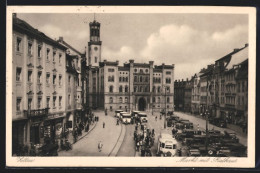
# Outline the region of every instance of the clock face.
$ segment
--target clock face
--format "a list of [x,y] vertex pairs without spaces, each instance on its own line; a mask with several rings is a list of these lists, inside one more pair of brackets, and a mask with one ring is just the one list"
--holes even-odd
[[94,47],[94,50],[97,51],[98,49],[98,47]]

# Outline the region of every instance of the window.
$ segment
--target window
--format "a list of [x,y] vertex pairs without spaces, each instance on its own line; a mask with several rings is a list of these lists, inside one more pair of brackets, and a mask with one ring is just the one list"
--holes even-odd
[[157,92],[160,93],[161,91],[160,85],[157,89]]
[[21,74],[22,68],[18,67],[17,69],[16,67],[16,81],[21,81]]
[[49,84],[50,84],[50,73],[48,71],[46,74],[46,83]]
[[142,77],[141,75],[139,81],[142,82]]
[[171,71],[166,71],[167,76],[168,75],[171,75]]
[[149,87],[147,85],[145,88],[145,92],[149,92]]
[[145,82],[148,82],[148,77],[145,77]]
[[62,75],[59,75],[59,84],[61,87],[62,83]]
[[156,98],[154,96],[152,100],[153,102],[154,104],[156,102]]
[[245,90],[245,84],[243,80],[242,85],[242,92],[246,91]]
[[108,76],[108,81],[110,82],[114,82],[114,76]]
[[37,106],[38,109],[42,108],[41,107],[42,98],[40,97],[38,97]]
[[144,70],[147,72],[145,73],[148,73],[148,69]]
[[54,50],[53,55],[53,62],[55,62],[55,60],[56,52]]
[[37,83],[40,84],[41,83],[41,79],[42,73],[40,70],[37,75]]
[[158,103],[160,103],[160,97],[158,97],[157,101],[158,99]]
[[71,76],[68,76],[68,82],[70,86],[70,84]]
[[56,96],[53,96],[53,108],[57,107],[56,106]]
[[134,92],[137,92],[137,86],[134,86]]
[[125,103],[128,103],[128,97],[125,97]]
[[62,96],[59,96],[59,107],[63,106],[62,105]]
[[169,93],[170,91],[170,87],[168,85],[166,88],[166,92]]
[[143,90],[142,86],[139,87],[139,92],[142,92]]
[[119,103],[122,103],[122,97],[119,98]]
[[113,93],[113,86],[110,86],[109,88],[109,92],[112,93]]
[[122,81],[125,82],[125,77],[124,78],[123,76]]
[[29,42],[28,45],[28,55],[32,55],[32,43]]
[[113,98],[111,96],[109,99],[109,103],[113,103]]
[[22,39],[18,37],[17,36],[16,43],[16,50],[17,52],[21,52],[21,47]]
[[108,72],[114,72],[114,69],[112,68],[108,68]]
[[28,98],[28,110],[31,110],[32,106],[31,108],[32,104],[32,98]]
[[17,98],[16,103],[16,109],[17,111],[21,111],[21,102],[22,98]]
[[123,87],[121,85],[119,88],[119,92],[123,92]]
[[121,76],[120,78],[119,76],[119,82],[123,81],[122,80]]
[[42,57],[42,49],[41,45],[38,45],[38,56],[39,58]]
[[171,98],[167,97],[167,103],[170,103],[170,99]]
[[71,103],[71,95],[69,93],[68,98],[68,104],[70,107]]
[[140,69],[140,73],[143,73],[143,69]]
[[97,57],[95,57],[95,63],[97,63]]
[[53,75],[53,84],[56,84],[56,75]]
[[134,72],[137,73],[137,69],[134,69]]
[[137,82],[137,76],[134,76],[134,82]]
[[128,86],[125,86],[125,92],[128,92]]
[[50,108],[50,104],[49,106],[50,101],[50,97],[47,97],[46,100],[46,107],[49,108]]
[[166,83],[171,83],[171,78],[166,78]]
[[28,72],[28,82],[32,82],[32,71],[30,69]]
[[[62,54],[59,54],[59,63],[61,63]],[[78,60],[77,59],[77,61],[78,61]]]
[[51,49],[47,48],[46,55],[47,55],[46,59],[49,60],[49,56],[50,50]]
[[125,78],[126,82],[128,82],[128,77]]

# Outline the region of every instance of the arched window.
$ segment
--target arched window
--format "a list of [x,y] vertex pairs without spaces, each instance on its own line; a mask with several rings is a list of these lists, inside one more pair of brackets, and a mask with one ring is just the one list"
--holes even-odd
[[121,85],[119,88],[119,92],[123,92],[123,87]]
[[109,99],[110,104],[111,103],[113,103],[113,98],[111,96]]
[[143,73],[143,69],[140,69],[140,73]]
[[125,82],[125,77],[124,78],[123,76],[122,81]]
[[109,92],[112,93],[113,93],[113,86],[110,86],[109,88]]
[[125,86],[125,92],[128,92],[128,86]]
[[143,78],[142,80],[142,76],[140,76],[140,80],[138,81],[142,82]]
[[122,103],[122,97],[119,98],[119,103]]
[[134,92],[137,92],[137,87],[135,86],[134,88]]
[[143,90],[142,86],[139,87],[139,92],[142,92]]
[[126,77],[126,82],[128,82],[128,77]]
[[153,103],[157,102],[156,101],[156,98],[154,96],[153,98]]
[[134,82],[137,82],[137,76],[134,76]]
[[128,97],[125,97],[125,103],[128,103]]
[[161,91],[160,85],[157,89],[157,92],[160,93]]
[[158,103],[160,103],[160,97],[158,97]]
[[122,79],[120,78],[122,77],[119,77],[119,81],[120,83]]

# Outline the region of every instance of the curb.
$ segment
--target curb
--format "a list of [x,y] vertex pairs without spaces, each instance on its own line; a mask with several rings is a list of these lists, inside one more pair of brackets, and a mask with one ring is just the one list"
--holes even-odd
[[115,145],[111,151],[108,156],[111,157],[112,155],[112,157],[116,156],[118,152],[121,147],[122,144],[125,137],[125,134],[126,130],[125,125],[121,124],[121,131],[119,136]]
[[73,142],[73,144],[77,143],[79,141],[90,133],[95,127],[97,123],[96,121],[95,123],[91,129],[89,129],[89,130],[86,134],[82,136],[75,142]]

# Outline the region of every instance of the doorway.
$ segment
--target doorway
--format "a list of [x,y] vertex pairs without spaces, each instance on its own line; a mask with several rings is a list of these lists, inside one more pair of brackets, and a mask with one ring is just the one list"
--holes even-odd
[[145,111],[146,107],[146,102],[144,98],[143,97],[139,99],[138,104],[138,110],[141,111]]

